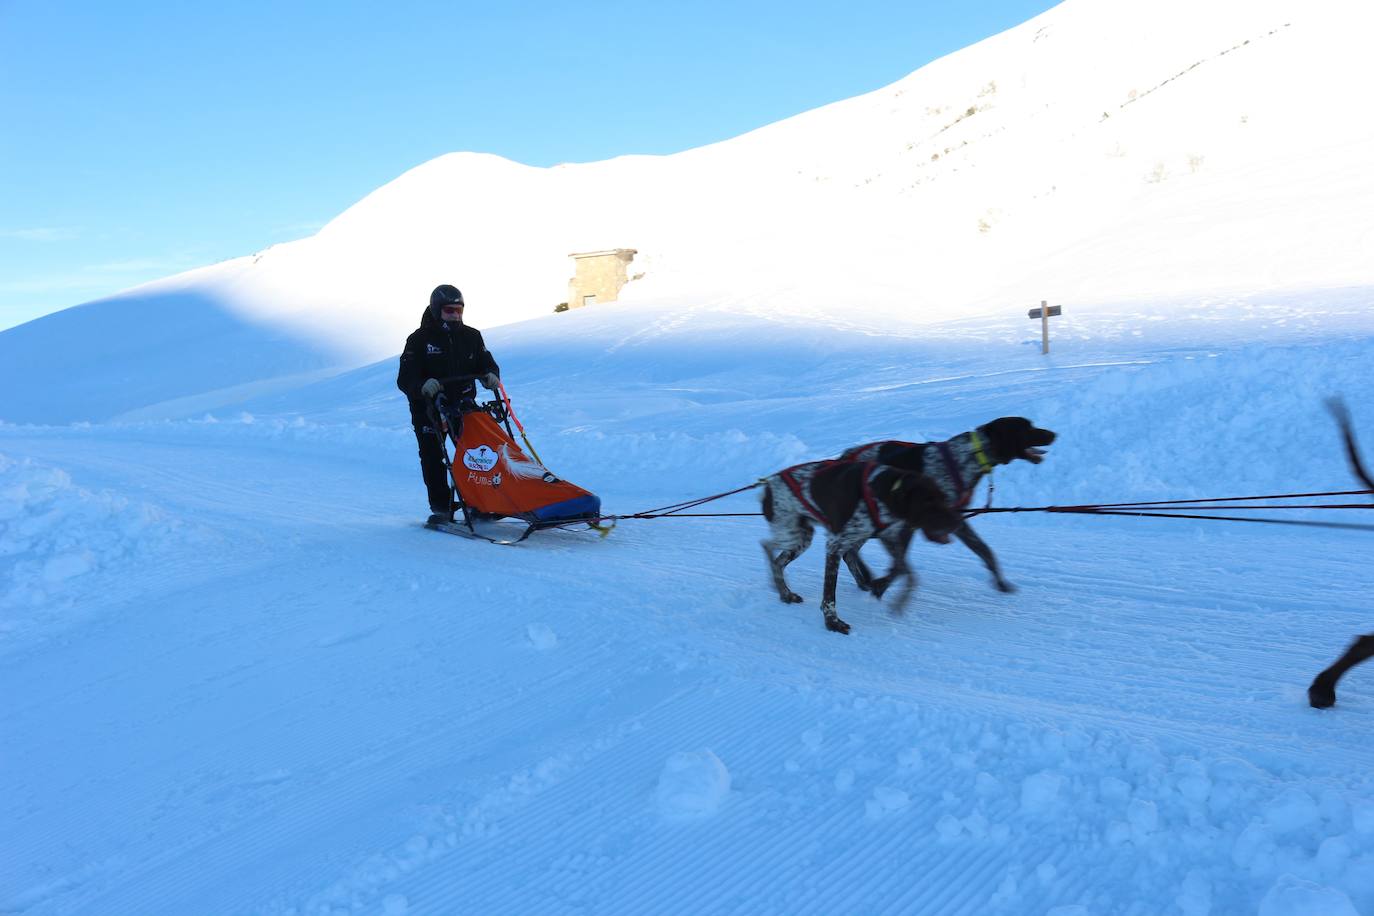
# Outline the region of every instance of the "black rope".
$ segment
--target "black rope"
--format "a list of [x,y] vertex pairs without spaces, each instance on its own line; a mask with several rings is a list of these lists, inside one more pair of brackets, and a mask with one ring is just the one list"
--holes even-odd
[[624,519],[651,519],[668,517],[675,518],[695,517],[699,518],[716,517],[755,517],[762,516],[763,512],[699,513],[689,513],[682,510],[693,508],[720,499],[756,488],[762,485],[762,480],[752,484],[726,492],[627,515],[605,515],[590,519],[581,519],[564,523],[541,526],[541,530],[564,529],[585,524],[596,526],[606,522],[615,523]]
[[701,513],[673,512],[656,514],[650,513],[640,513],[632,515],[612,516],[604,516],[608,520],[633,519],[678,518],[686,518],[693,517],[698,518],[721,517],[756,517],[763,516],[762,512]]
[[[1214,505],[1220,503],[1235,503],[1282,499],[1303,499],[1332,496],[1374,495],[1374,488],[1362,490],[1351,490],[1251,496],[1221,497],[1033,507],[986,507],[965,512],[966,519],[983,514],[1041,512],[1055,514],[1144,517],[1247,522],[1347,530],[1374,531],[1374,524],[1367,524],[1202,514],[1168,511],[1168,507],[1196,510],[1242,511],[1307,509],[1311,510],[1374,509],[1374,503],[1311,504],[1307,503],[1242,505]],[[726,492],[627,515],[611,515],[539,527],[543,528],[565,528],[589,523],[616,522],[625,519],[754,517],[762,516],[762,512],[695,513],[684,511],[716,500],[757,488],[763,484],[759,482]]]
[[[1258,500],[1312,498],[1331,496],[1366,495],[1374,494],[1374,489],[1361,490],[1331,491],[1304,493],[1230,497],[1218,497],[1149,501],[1138,501],[1042,507],[985,508],[972,514],[987,512],[1062,511],[1085,509],[1152,507],[1177,505],[1183,507],[1193,507],[1191,504],[1253,501]],[[1327,508],[1327,506],[1292,504],[1272,507],[1283,509],[1308,508]],[[1225,507],[1228,511],[1246,507]]]
[[[608,516],[605,518],[649,518],[677,514],[686,509],[692,508],[729,496],[757,488],[763,484],[762,480],[727,492],[669,505],[629,515],[615,516]],[[726,513],[730,514],[744,514],[757,515],[762,513]]]
[[1246,522],[1294,526],[1327,528],[1347,530],[1374,531],[1374,524],[1365,524],[1266,518],[1181,514],[1119,510],[1071,510],[1047,507],[1046,512],[1058,512],[1066,514],[1168,518]]

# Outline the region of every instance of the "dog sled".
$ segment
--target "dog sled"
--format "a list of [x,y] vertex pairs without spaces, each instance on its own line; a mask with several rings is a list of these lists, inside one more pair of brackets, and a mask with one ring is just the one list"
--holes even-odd
[[[585,523],[603,533],[608,530],[599,524],[602,509],[597,495],[557,477],[542,464],[525,438],[528,454],[516,444],[509,399],[503,389],[491,392],[491,399],[480,403],[474,398],[451,403],[442,393],[433,401],[434,424],[450,479],[454,505],[454,519],[448,522],[434,521],[426,523],[426,528],[500,544],[520,543],[536,531]],[[444,383],[473,381],[477,376],[466,375],[443,378]]]

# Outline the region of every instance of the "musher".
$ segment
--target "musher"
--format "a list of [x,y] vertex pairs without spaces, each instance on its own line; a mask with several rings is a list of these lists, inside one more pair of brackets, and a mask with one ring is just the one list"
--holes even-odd
[[407,396],[431,513],[428,524],[452,521],[454,508],[451,489],[433,416],[433,401],[442,392],[454,405],[476,397],[474,381],[441,381],[452,376],[475,375],[488,390],[499,388],[499,367],[486,347],[479,331],[463,323],[464,298],[455,286],[444,284],[435,288],[417,330],[410,334],[400,357],[397,386]]

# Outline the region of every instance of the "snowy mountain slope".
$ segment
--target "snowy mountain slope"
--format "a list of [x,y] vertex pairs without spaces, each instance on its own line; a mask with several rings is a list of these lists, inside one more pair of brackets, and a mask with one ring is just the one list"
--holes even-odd
[[[1374,768],[1367,736],[1374,714],[1373,669],[1353,671],[1331,713],[1305,707],[1305,683],[1374,617],[1366,559],[1374,534],[1167,520],[1004,516],[976,522],[1021,591],[996,594],[977,560],[959,547],[913,546],[922,586],[903,618],[842,583],[839,599],[853,635],[826,633],[817,608],[821,552],[815,548],[788,572],[806,605],[781,606],[765,585],[758,518],[626,521],[609,537],[553,531],[509,550],[445,537],[417,526],[423,492],[389,361],[192,420],[53,427],[0,425],[0,695],[17,698],[0,711],[0,816],[10,828],[0,851],[0,910],[24,913],[765,913],[1344,914],[1374,912]],[[1061,433],[1044,464],[997,470],[997,505],[1345,489],[1352,484],[1320,397],[1344,392],[1368,443],[1374,338],[1368,290],[1196,302],[1154,322],[1147,307],[1064,314],[1049,359],[1025,319],[964,319],[901,338],[724,311],[620,307],[570,314],[583,347],[567,347],[567,325],[543,320],[492,330],[520,415],[548,463],[622,513],[733,488],[784,465],[882,435],[943,437],[1000,414],[1025,414]],[[753,511],[750,493],[710,507]]]
[[[1089,304],[1209,290],[1228,293],[1368,285],[1374,214],[1374,128],[1358,114],[1374,68],[1358,43],[1372,17],[1366,3],[1220,0],[1200,8],[1177,0],[1146,6],[1071,0],[1030,22],[931,64],[883,90],[798,116],[729,141],[667,157],[632,157],[541,170],[470,152],[445,156],[413,169],[341,214],[314,237],[154,284],[0,335],[0,416],[14,423],[107,418],[169,402],[163,415],[186,416],[187,397],[225,403],[218,389],[273,380],[284,388],[301,372],[355,367],[395,352],[436,282],[458,282],[468,293],[472,323],[486,328],[543,315],[563,298],[571,251],[630,245],[641,252],[625,302],[676,307],[716,302],[750,314],[801,316],[882,330],[1010,309],[1048,297]],[[57,381],[28,385],[34,360],[75,381],[84,375],[86,346],[97,347],[120,372],[97,399]],[[169,376],[146,360],[139,339],[167,333],[203,359],[202,370]],[[97,336],[79,316],[107,312],[129,343]],[[241,340],[262,339],[261,355],[244,359]],[[176,307],[185,295],[205,307]]]

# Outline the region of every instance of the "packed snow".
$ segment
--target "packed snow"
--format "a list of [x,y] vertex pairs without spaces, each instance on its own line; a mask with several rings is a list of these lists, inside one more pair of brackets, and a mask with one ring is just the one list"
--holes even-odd
[[[0,560],[5,748],[0,910],[27,913],[1054,913],[1313,914],[1374,912],[1374,669],[1351,672],[1332,711],[1308,709],[1305,685],[1372,621],[1368,533],[1182,520],[1006,515],[976,521],[1020,591],[1003,596],[963,547],[912,546],[921,587],[901,618],[842,580],[838,600],[853,634],[827,633],[819,612],[820,548],[788,570],[806,605],[780,605],[765,578],[759,517],[626,520],[606,539],[589,530],[544,532],[516,547],[498,547],[423,530],[424,493],[391,359],[375,366],[189,419],[68,426],[0,425]],[[1374,436],[1374,294],[1368,288],[1279,300],[1233,299],[1128,308],[1067,304],[1046,357],[1025,314],[936,326],[920,336],[880,336],[810,323],[745,318],[722,309],[596,308],[489,331],[518,412],[545,461],[621,514],[740,487],[782,467],[876,438],[944,438],[1001,415],[1026,415],[1061,435],[1040,467],[1019,462],[994,473],[997,506],[1353,489],[1325,396],[1344,393],[1367,440]],[[749,492],[702,509],[757,512]]]

